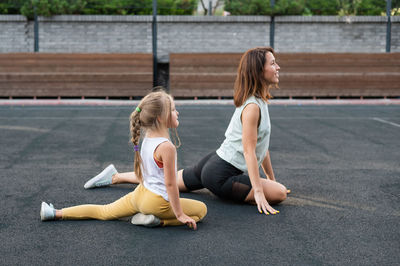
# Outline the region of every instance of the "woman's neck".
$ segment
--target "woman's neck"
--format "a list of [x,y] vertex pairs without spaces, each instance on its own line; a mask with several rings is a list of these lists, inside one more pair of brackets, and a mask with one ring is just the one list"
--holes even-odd
[[169,133],[168,129],[153,130],[147,129],[145,137],[148,138],[156,138],[161,137],[169,139]]

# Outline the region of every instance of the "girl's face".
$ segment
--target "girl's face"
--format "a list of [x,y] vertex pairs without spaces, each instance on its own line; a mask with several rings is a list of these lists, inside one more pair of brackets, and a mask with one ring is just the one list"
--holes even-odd
[[171,119],[170,123],[169,128],[177,128],[179,125],[179,123],[178,119],[179,113],[176,109],[175,104],[173,100],[171,100]]
[[279,70],[280,68],[278,64],[276,63],[274,55],[270,52],[267,52],[266,57],[266,62],[264,66],[264,77],[268,83],[273,84],[278,84],[279,82]]

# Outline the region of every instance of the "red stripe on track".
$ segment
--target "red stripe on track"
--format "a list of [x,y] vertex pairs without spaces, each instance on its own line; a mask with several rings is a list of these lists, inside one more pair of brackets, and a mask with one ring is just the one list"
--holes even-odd
[[[70,106],[68,105],[83,106],[134,106],[138,104],[139,100],[76,100],[50,99],[48,100],[32,99],[12,100],[7,99],[3,100],[0,100],[0,106]],[[311,100],[306,99],[302,100],[298,99],[285,100],[276,99],[274,100],[270,100],[270,105],[400,105],[400,99],[331,99],[323,99]],[[233,105],[233,100],[175,100],[176,105]]]

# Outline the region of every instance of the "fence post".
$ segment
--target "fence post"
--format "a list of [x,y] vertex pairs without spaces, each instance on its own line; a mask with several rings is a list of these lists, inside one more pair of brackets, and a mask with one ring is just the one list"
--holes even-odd
[[157,0],[154,0],[152,1],[153,5],[153,11],[152,30],[152,38],[153,66],[153,87],[154,87],[158,86],[157,81],[158,74],[157,63],[158,63],[157,56]]
[[[275,27],[275,19],[274,14],[271,15],[270,28],[270,47],[274,48],[274,43]],[[275,0],[270,0],[270,4],[273,12],[273,9],[274,11]]]
[[37,9],[35,5],[34,8],[34,52],[39,52],[39,26],[38,22]]
[[386,11],[387,21],[386,38],[386,51],[388,54],[391,50],[391,0],[387,0]]
[[210,0],[209,2],[209,6],[208,15],[211,16],[212,16],[212,1]]

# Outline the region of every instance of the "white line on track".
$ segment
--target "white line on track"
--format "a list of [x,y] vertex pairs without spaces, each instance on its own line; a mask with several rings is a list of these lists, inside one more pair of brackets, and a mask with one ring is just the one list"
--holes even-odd
[[30,127],[18,126],[14,126],[0,125],[0,129],[13,130],[24,131],[28,131],[39,132],[44,133],[50,131],[47,129],[42,129]]
[[400,124],[395,123],[379,118],[375,117],[371,119],[377,121],[378,121],[382,123],[389,124],[396,127],[400,127]]

